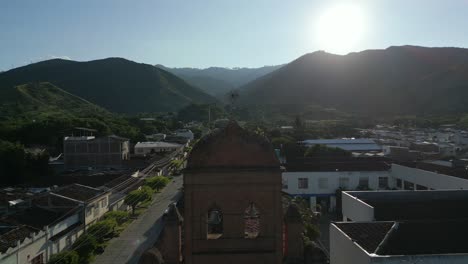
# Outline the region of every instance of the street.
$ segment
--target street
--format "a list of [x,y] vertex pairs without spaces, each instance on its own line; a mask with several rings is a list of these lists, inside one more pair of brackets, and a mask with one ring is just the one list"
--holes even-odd
[[132,264],[137,263],[140,257],[144,251],[152,246],[157,240],[162,228],[161,217],[168,206],[172,203],[178,200],[181,194],[180,191],[183,181],[183,176],[181,175],[173,178],[172,182],[167,185],[161,192],[154,195],[152,204],[145,213],[135,220],[121,233],[119,237],[114,238],[110,241],[103,254],[96,256],[93,263],[100,264]]

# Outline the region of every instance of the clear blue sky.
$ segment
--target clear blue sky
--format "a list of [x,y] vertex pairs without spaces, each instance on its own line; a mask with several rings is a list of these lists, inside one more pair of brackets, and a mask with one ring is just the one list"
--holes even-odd
[[[140,62],[180,67],[184,66],[197,67],[219,66],[230,67],[253,67],[286,63],[304,54],[318,50],[327,50],[326,46],[317,39],[317,19],[332,6],[344,1],[284,0],[83,0],[1,0],[0,5],[0,70],[21,66],[28,63],[55,57],[65,57],[80,61],[112,57],[123,57]],[[359,7],[364,18],[364,32],[353,47],[354,51],[407,44],[427,46],[445,46],[468,47],[468,0],[364,0],[347,2]]]

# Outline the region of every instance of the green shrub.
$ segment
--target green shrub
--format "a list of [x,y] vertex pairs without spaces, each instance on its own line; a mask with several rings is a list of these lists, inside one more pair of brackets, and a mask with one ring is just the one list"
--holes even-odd
[[79,256],[77,252],[73,251],[65,251],[52,255],[48,263],[49,264],[79,264]]
[[73,245],[73,247],[78,254],[79,256],[79,263],[89,263],[92,259],[96,250],[99,246],[98,242],[95,237],[89,234],[83,234],[77,239]]
[[114,234],[115,229],[117,226],[117,221],[114,219],[108,219],[106,220],[100,221],[92,225],[88,228],[88,234],[95,237],[97,241],[101,243],[107,238],[112,238]]
[[162,176],[155,176],[157,177],[152,177],[145,180],[146,185],[153,189],[154,190],[158,191],[163,188],[170,182],[169,178]]
[[126,222],[129,218],[129,213],[125,211],[110,211],[112,212],[108,212],[104,215],[103,219],[106,220],[112,219],[116,221],[118,225],[121,225]]
[[132,207],[132,214],[136,213],[135,212],[135,209],[137,205],[143,202],[151,200],[153,192],[151,188],[147,186],[143,186],[141,190],[135,190],[131,192],[126,196],[124,201],[127,205]]

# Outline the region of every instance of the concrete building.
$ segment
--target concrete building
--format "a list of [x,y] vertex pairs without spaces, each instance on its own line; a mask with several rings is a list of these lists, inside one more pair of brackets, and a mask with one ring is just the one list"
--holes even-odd
[[189,129],[179,129],[175,131],[174,136],[184,138],[190,141],[192,141],[194,138],[194,133]]
[[310,163],[302,162],[299,164],[290,163],[286,165],[286,169],[282,174],[282,190],[292,196],[300,196],[309,199],[311,208],[315,208],[317,204],[321,205],[322,210],[334,211],[337,205],[336,198],[337,190],[356,190],[360,189],[365,190],[369,189],[376,190],[384,190],[394,187],[390,178],[390,165],[381,159],[367,158],[351,158],[346,160],[314,161]]
[[434,220],[468,218],[468,190],[429,190],[427,191],[377,191],[355,191],[343,192],[342,199],[342,203],[343,221],[367,222],[372,221],[392,221],[397,220],[401,221],[420,220],[429,219]]
[[442,189],[468,189],[468,172],[465,167],[454,168],[428,163],[411,163],[393,164],[390,171],[391,181],[391,185],[398,189],[405,190],[422,190],[433,189],[437,190]]
[[172,152],[184,147],[184,145],[175,143],[165,142],[138,142],[135,146],[135,154],[137,155],[141,155],[145,156],[150,154],[157,153],[168,152],[166,153]]
[[395,221],[379,222],[332,223],[330,227],[330,264],[361,264],[380,263],[390,264],[413,263],[436,264],[444,263],[457,264],[468,263],[468,251],[465,243],[468,232],[468,220],[459,220],[424,221],[404,222]]
[[344,192],[342,198],[344,222],[331,223],[330,228],[330,242],[331,264],[353,263],[468,263],[468,251],[465,246],[465,240],[468,233],[468,190],[434,190],[432,191],[417,191]]
[[321,139],[305,140],[301,142],[303,144],[308,147],[316,145],[325,145],[329,147],[334,147],[346,150],[352,152],[369,152],[374,151],[378,152],[382,151],[382,147],[378,145],[375,141],[371,139],[359,138],[358,139],[352,138],[346,138],[344,139]]
[[110,193],[102,190],[78,184],[74,184],[61,187],[52,191],[50,195],[57,196],[71,200],[80,203],[84,210],[83,221],[86,227],[87,226],[94,223],[102,217],[109,209],[109,199]]
[[69,170],[73,169],[106,168],[118,168],[122,166],[122,161],[129,159],[129,141],[128,139],[116,136],[109,136],[97,138],[93,136],[70,136],[64,138],[64,159],[65,169]]

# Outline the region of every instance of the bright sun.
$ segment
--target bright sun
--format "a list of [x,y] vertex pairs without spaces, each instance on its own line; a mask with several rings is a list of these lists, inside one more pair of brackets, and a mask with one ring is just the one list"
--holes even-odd
[[343,4],[332,7],[324,12],[319,18],[317,25],[317,38],[321,49],[336,54],[345,54],[351,52],[362,37],[365,25],[362,10],[356,6],[349,4],[350,5]]

